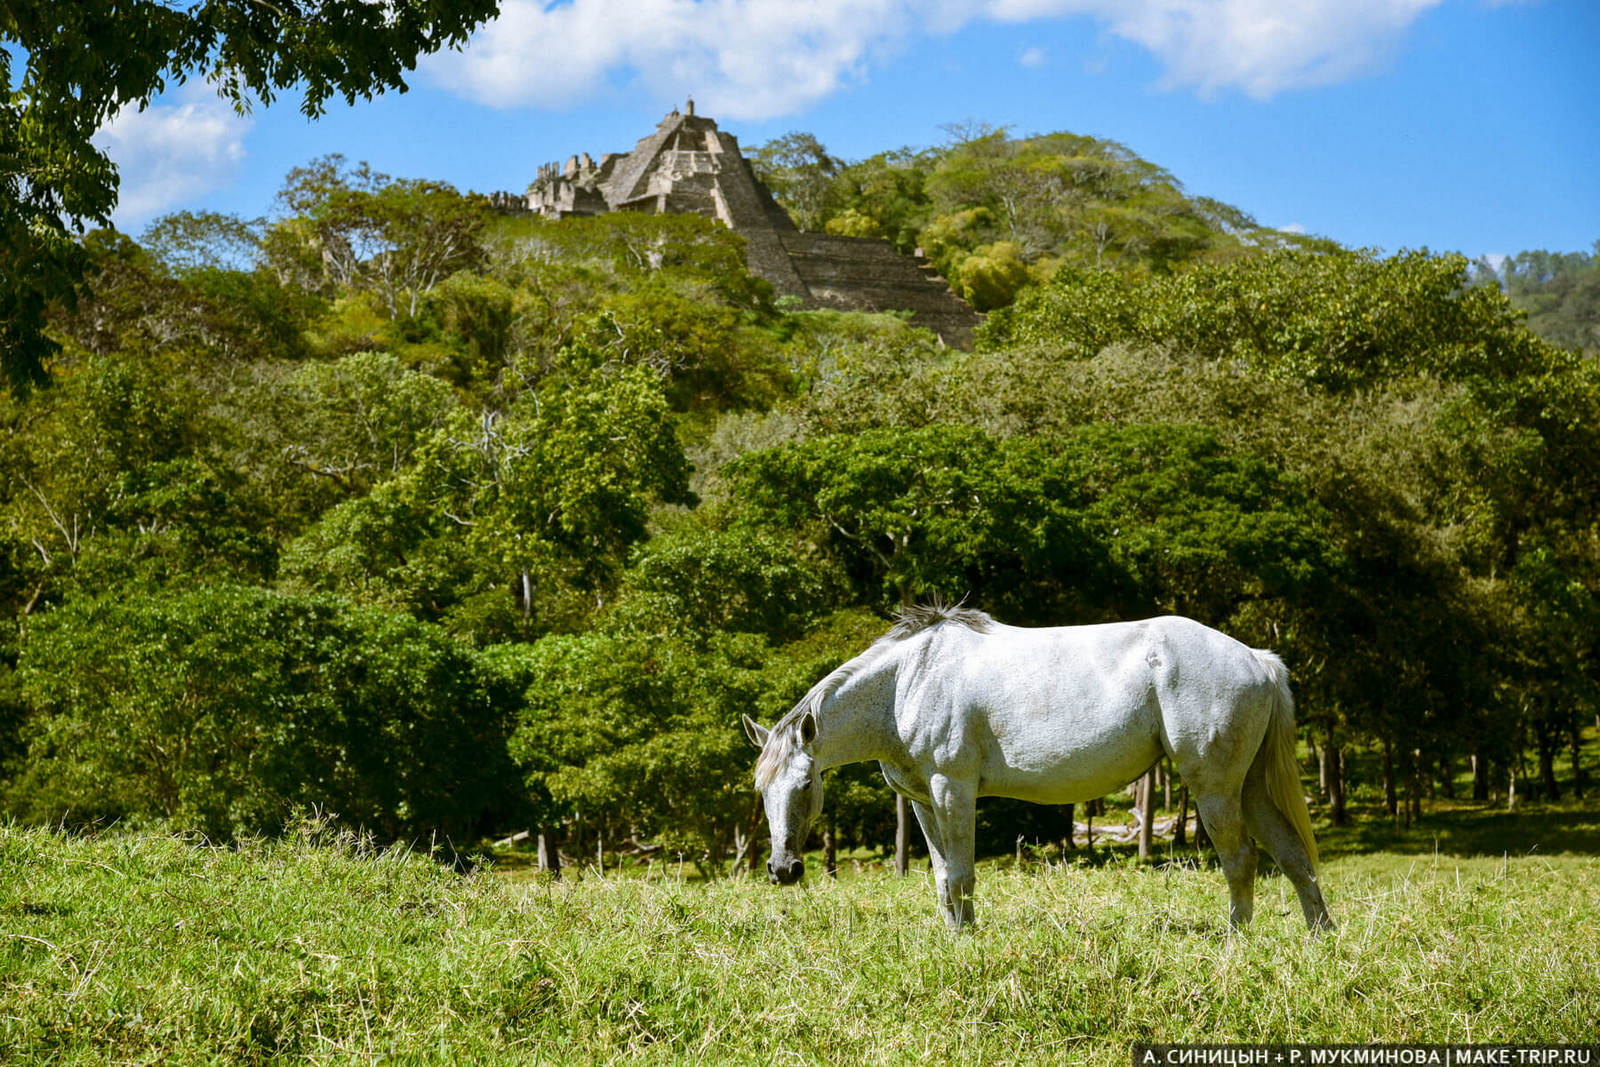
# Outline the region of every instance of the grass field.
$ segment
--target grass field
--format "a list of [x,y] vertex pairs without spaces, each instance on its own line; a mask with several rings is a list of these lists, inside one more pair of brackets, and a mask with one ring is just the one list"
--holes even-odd
[[[464,877],[408,851],[375,849],[315,825],[280,841],[223,849],[164,835],[111,833],[89,838],[0,828],[0,1063],[479,1062],[910,1062],[914,1057],[970,1063],[1126,1063],[1132,1041],[1595,1041],[1600,1013],[1600,863],[1591,854],[1453,855],[1442,849],[1342,855],[1336,839],[1322,876],[1340,930],[1311,941],[1283,878],[1260,879],[1256,923],[1244,936],[1227,936],[1221,874],[1188,861],[1141,869],[1112,853],[1096,865],[985,864],[979,875],[979,929],[955,938],[938,921],[924,871],[902,880],[875,870],[790,891],[739,880],[697,884],[662,866],[648,877],[570,876],[558,883],[485,871]],[[1600,835],[1600,814],[1573,809],[1548,823],[1582,845]],[[1458,840],[1474,821],[1456,815]]]

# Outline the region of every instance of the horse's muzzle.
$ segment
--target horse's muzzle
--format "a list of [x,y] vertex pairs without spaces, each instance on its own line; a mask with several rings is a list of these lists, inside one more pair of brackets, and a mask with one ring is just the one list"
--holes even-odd
[[804,873],[804,860],[799,858],[792,858],[776,864],[770,858],[767,864],[770,883],[777,885],[790,885],[800,880]]

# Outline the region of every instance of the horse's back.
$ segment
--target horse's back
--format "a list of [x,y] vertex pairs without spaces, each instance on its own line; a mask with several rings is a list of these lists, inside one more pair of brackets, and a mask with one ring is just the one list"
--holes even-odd
[[1124,786],[1177,744],[1187,751],[1214,746],[1231,732],[1213,709],[1260,683],[1260,667],[1249,647],[1190,619],[1172,616],[1134,622],[1051,628],[1029,628],[995,625],[983,632],[945,625],[920,650],[909,684],[901,685],[902,733],[914,757],[952,773],[978,775],[980,793],[1053,803],[1087,800]]

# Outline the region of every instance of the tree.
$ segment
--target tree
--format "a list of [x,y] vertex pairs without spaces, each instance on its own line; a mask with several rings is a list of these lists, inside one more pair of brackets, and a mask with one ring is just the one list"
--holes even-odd
[[296,369],[285,383],[284,398],[287,403],[276,444],[283,460],[333,484],[347,494],[362,494],[378,482],[407,471],[420,444],[443,424],[457,406],[449,386],[435,377],[405,368],[388,353],[361,352],[333,362],[309,362]]
[[548,823],[581,815],[587,837],[617,844],[629,838],[654,839],[683,852],[708,874],[719,870],[744,807],[732,799],[748,762],[746,743],[737,725],[740,712],[763,707],[765,642],[749,634],[716,634],[703,644],[668,635],[596,632],[548,636],[530,646],[501,653],[528,683],[510,747],[535,797],[548,797]]
[[[14,384],[38,382],[56,346],[43,331],[44,312],[52,301],[72,302],[82,291],[86,262],[70,236],[87,222],[105,225],[116,202],[117,177],[114,165],[90,140],[97,130],[124,106],[143,107],[167,87],[197,76],[242,110],[256,100],[269,105],[280,92],[299,91],[303,113],[316,118],[334,95],[351,102],[389,90],[405,91],[405,76],[420,55],[463,44],[471,31],[498,11],[497,0],[399,0],[379,5],[338,0],[284,0],[280,3],[232,3],[225,0],[195,0],[180,4],[96,0],[67,4],[47,0],[5,0],[0,5],[0,250],[0,350],[4,372]],[[22,71],[14,80],[13,64],[21,60]]]
[[[1300,487],[1251,455],[1231,454],[1207,431],[1172,426],[1086,427],[1054,441],[1020,436],[998,441],[975,429],[936,425],[915,430],[831,436],[745,456],[733,466],[734,495],[751,521],[802,532],[840,561],[864,602],[888,608],[931,596],[969,596],[1019,621],[1132,617],[1158,610],[1188,613],[1216,625],[1239,620],[1260,627],[1275,614],[1260,603],[1304,604],[1330,585],[1341,563],[1319,528],[1321,518]],[[1256,609],[1249,621],[1235,618],[1246,605]]]
[[1001,241],[991,245],[980,246],[969,255],[955,261],[953,282],[960,292],[976,310],[984,312],[1010,304],[1018,291],[1031,280],[1029,270],[1023,261],[1020,247],[1015,242]]
[[843,576],[824,558],[796,552],[791,540],[741,524],[722,529],[704,521],[703,512],[679,528],[659,534],[635,548],[617,602],[605,616],[604,625],[613,630],[691,635],[701,640],[720,632],[752,633],[778,644],[803,637],[843,595]]
[[1592,353],[1600,352],[1600,241],[1591,253],[1552,253],[1540,250],[1522,252],[1507,259],[1500,268],[1505,288],[1513,304],[1527,312],[1529,328],[1551,343],[1567,347],[1580,348]]
[[126,818],[136,823],[167,822],[222,838],[279,831],[296,810],[318,804],[388,839],[439,832],[460,837],[478,832],[486,815],[510,811],[503,711],[475,654],[434,627],[380,611],[355,609],[330,598],[291,597],[238,586],[199,586],[134,598],[85,596],[31,627],[22,649],[17,681],[29,713],[23,727],[28,757],[5,797],[8,810],[33,820]]
[[756,149],[751,158],[751,165],[757,177],[787,208],[800,230],[820,230],[826,218],[827,204],[832,180],[845,163],[831,154],[813,134],[801,132],[791,132]]
[[[302,588],[332,591],[414,611],[427,618],[455,618],[457,628],[475,638],[528,637],[585,615],[607,599],[632,546],[646,537],[649,507],[657,501],[689,503],[688,467],[656,375],[637,366],[625,371],[548,379],[501,411],[456,409],[417,446],[413,465],[372,492],[330,508],[285,554],[285,572]],[[501,609],[516,609],[514,622]]]
[[416,317],[423,296],[456,271],[476,267],[483,258],[480,236],[489,216],[484,204],[461,196],[448,184],[429,180],[398,179],[373,171],[364,162],[350,169],[341,155],[333,154],[291,171],[278,199],[292,215],[277,225],[265,249],[285,274],[308,273],[309,264],[319,264],[322,284],[334,290],[370,290],[380,297],[391,319]]

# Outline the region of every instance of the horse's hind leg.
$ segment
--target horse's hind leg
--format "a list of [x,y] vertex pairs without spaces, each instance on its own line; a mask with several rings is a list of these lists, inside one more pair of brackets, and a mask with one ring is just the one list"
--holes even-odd
[[1295,888],[1307,924],[1314,932],[1332,927],[1333,923],[1317,881],[1311,859],[1302,841],[1288,820],[1271,801],[1265,782],[1253,774],[1246,779],[1243,797],[1243,812],[1248,830],[1271,855]]
[[1253,893],[1258,851],[1246,832],[1239,796],[1216,793],[1208,793],[1197,798],[1197,808],[1220,859],[1228,883],[1230,896],[1229,920],[1234,927],[1242,927],[1250,921],[1253,913]]

